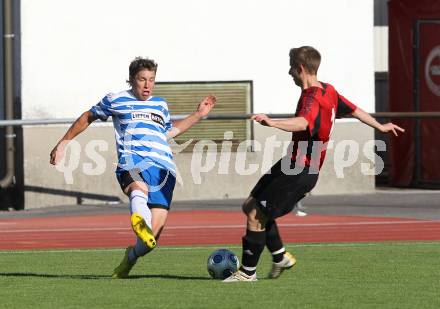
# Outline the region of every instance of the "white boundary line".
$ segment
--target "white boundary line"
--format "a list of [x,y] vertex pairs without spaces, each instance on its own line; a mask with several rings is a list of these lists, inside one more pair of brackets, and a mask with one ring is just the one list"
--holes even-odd
[[[404,221],[366,221],[352,222],[318,223],[281,223],[277,226],[284,227],[323,227],[354,226],[377,225],[389,225],[412,224],[425,224],[429,223],[438,224],[440,221],[426,220],[406,220]],[[39,229],[26,229],[0,230],[1,234],[30,233],[53,232],[82,232],[105,231],[126,231],[131,229],[128,227],[107,227],[95,228],[91,227],[83,228],[53,228],[49,229],[45,228]],[[204,229],[221,229],[240,228],[244,228],[245,224],[238,224],[236,225],[205,225],[183,226],[167,226],[165,230],[181,230]]]
[[[370,242],[348,243],[318,243],[296,244],[286,244],[285,247],[293,248],[322,247],[345,247],[349,248],[362,247],[387,246],[391,246],[436,245],[440,245],[440,241],[433,241],[429,242],[417,241],[395,242],[391,241],[389,242]],[[32,250],[0,250],[0,255],[13,254],[30,254],[53,253],[86,253],[97,252],[95,253],[104,252],[122,252],[126,249],[109,249],[64,249],[56,250],[52,249],[48,250],[40,250],[36,249]],[[160,247],[155,250],[166,251],[182,251],[197,250],[213,248],[218,248],[241,249],[241,246],[235,245],[208,245],[204,246],[168,246]]]

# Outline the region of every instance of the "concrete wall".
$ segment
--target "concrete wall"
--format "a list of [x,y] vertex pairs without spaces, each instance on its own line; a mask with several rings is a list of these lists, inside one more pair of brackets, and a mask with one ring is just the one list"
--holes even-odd
[[[67,173],[58,170],[49,164],[49,148],[42,146],[54,144],[68,127],[62,126],[27,127],[24,131],[25,147],[25,182],[26,186],[25,209],[78,203],[78,196],[82,196],[81,203],[103,203],[113,199],[127,200],[121,191],[114,175],[116,158],[112,126],[106,125],[95,125],[78,137],[80,148],[78,165],[74,165],[74,156],[69,152],[64,166],[70,166],[73,172]],[[272,163],[278,160],[284,151],[282,146],[275,148],[272,159],[263,160],[264,150],[270,140],[281,142],[290,140],[290,134],[255,124],[255,141],[261,145],[261,149],[246,152],[244,158],[232,152],[228,168],[220,167],[220,157],[221,145],[217,145],[217,151],[208,155],[217,157],[213,165],[206,167],[205,160],[199,161],[193,152],[176,154],[175,159],[182,181],[176,185],[174,200],[192,200],[236,198],[245,198],[256,182]],[[359,122],[338,122],[333,133],[334,148],[328,151],[326,161],[322,169],[318,184],[312,194],[341,194],[345,193],[370,192],[374,190],[374,176],[367,176],[362,173],[361,163],[372,163],[362,152],[365,143],[374,138],[372,130]],[[340,164],[334,160],[334,153],[341,141],[355,139],[359,143],[360,155],[354,164],[343,170],[344,178],[338,178],[336,171],[340,170]],[[104,161],[97,165],[90,148],[94,143],[104,145],[101,149],[95,148]],[[240,166],[248,170],[255,169],[255,171],[244,176]],[[205,171],[197,171],[197,166],[205,166]],[[206,148],[202,155],[206,159]],[[95,169],[99,165],[101,170]],[[92,176],[90,170],[96,174]],[[89,195],[96,195],[90,199]]]

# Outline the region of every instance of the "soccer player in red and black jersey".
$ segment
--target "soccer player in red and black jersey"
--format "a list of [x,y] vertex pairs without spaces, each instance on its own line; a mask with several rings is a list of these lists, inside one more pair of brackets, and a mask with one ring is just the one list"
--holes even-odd
[[243,205],[243,210],[247,217],[247,228],[246,233],[242,240],[242,263],[240,269],[223,282],[250,281],[255,281],[257,264],[261,253],[266,245],[272,255],[273,263],[269,278],[278,278],[283,271],[294,266],[296,262],[296,258],[285,250],[276,223],[276,219],[292,211],[295,204],[314,188],[318,179],[319,171],[324,161],[328,141],[336,118],[351,115],[366,124],[383,132],[393,132],[397,137],[397,131],[405,130],[392,123],[380,124],[374,118],[339,94],[331,84],[321,82],[316,78],[321,59],[320,53],[312,47],[304,46],[290,50],[290,68],[289,72],[297,86],[301,87],[302,91],[298,104],[295,117],[289,119],[275,120],[263,114],[254,115],[252,119],[263,125],[280,129],[285,131],[292,132],[292,147],[288,154],[274,165],[269,172],[262,176]]

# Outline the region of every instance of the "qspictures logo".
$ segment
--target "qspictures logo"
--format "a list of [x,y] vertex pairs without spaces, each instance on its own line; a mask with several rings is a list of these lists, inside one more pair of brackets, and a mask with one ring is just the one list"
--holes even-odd
[[438,45],[432,49],[429,54],[426,61],[425,68],[425,77],[428,87],[435,95],[440,97],[440,45]]

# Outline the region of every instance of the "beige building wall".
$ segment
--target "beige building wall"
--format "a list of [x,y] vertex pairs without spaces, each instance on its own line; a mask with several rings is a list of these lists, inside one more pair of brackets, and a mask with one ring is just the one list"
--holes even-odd
[[[68,126],[54,125],[53,126],[24,127],[24,141],[25,209],[82,203],[106,203],[119,200],[128,201],[121,191],[114,175],[116,156],[113,128],[110,124],[98,124],[90,128],[78,137],[74,146],[66,157],[71,159],[63,163],[64,169],[56,168],[49,164],[49,154],[51,149],[66,130]],[[208,154],[211,159],[211,165],[206,165],[206,148],[202,153],[202,158],[200,162],[200,153],[184,152],[174,155],[180,177],[175,189],[174,200],[192,200],[245,198],[258,180],[271,164],[279,159],[284,151],[282,146],[274,148],[273,158],[264,153],[264,149],[268,147],[270,141],[282,144],[290,140],[291,134],[256,124],[254,127],[255,151],[249,150],[241,154],[231,153],[231,160],[220,160],[221,145],[217,145],[217,150]],[[358,122],[341,122],[336,124],[332,137],[334,147],[328,150],[325,164],[321,171],[318,183],[312,194],[368,193],[374,190],[374,176],[362,173],[362,163],[367,168],[373,166],[372,161],[364,154],[363,147],[371,151],[374,147],[366,143],[374,139],[373,130]],[[352,165],[348,160],[348,145],[359,148],[359,155]],[[335,160],[335,152],[339,160]],[[351,166],[343,168],[343,164]],[[75,161],[75,156],[80,159]]]
[[[293,47],[308,45],[316,47],[324,56],[319,72],[321,81],[329,81],[343,94],[364,110],[374,113],[374,58],[373,47],[373,0],[358,1],[346,0],[337,1],[313,0],[312,4],[320,9],[320,23],[303,29],[303,24],[309,21],[307,15],[299,14],[292,18],[292,12],[303,12],[309,9],[311,1],[287,0],[273,2],[233,0],[210,1],[196,0],[179,1],[105,0],[105,14],[102,14],[104,1],[91,1],[21,0],[21,87],[22,113],[24,119],[42,119],[73,118],[89,108],[111,90],[125,89],[129,62],[137,56],[147,56],[159,62],[157,82],[214,81],[230,81],[253,80],[252,111],[264,113],[290,113],[300,93],[288,75],[288,51]],[[31,208],[63,204],[88,203],[100,203],[124,198],[114,176],[116,158],[112,127],[108,124],[94,126],[78,138],[80,151],[78,164],[71,174],[58,171],[49,164],[49,152],[68,126],[24,127],[25,208]],[[223,198],[245,198],[265,169],[261,167],[263,151],[245,153],[246,166],[258,164],[257,172],[246,176],[236,173],[235,164],[243,163],[244,159],[233,154],[228,174],[219,160],[208,172],[200,173],[201,184],[194,184],[195,172],[191,168],[194,157],[191,153],[177,154],[175,158],[182,180],[176,187],[175,200]],[[344,169],[346,178],[335,178],[331,150],[314,194],[372,191],[374,184],[373,177],[361,175],[360,164],[366,160],[361,156],[353,166]],[[371,131],[358,123],[340,122],[334,132],[335,144],[348,133],[362,145],[373,136]],[[255,125],[255,139],[263,145],[268,135],[277,134],[278,141],[289,141],[289,135],[272,129],[266,129]],[[147,40],[141,39],[135,30],[147,11],[156,13],[148,15],[148,22],[161,31],[149,31]],[[101,158],[104,164],[97,164],[92,160],[94,147],[103,146],[94,157]],[[289,29],[302,29],[293,35],[273,35],[289,33]],[[279,148],[272,161],[276,161],[283,151]],[[207,40],[216,44],[207,48]],[[117,22],[108,16],[119,16]],[[341,43],[351,47],[340,49]],[[261,68],[261,61],[268,63]]]

